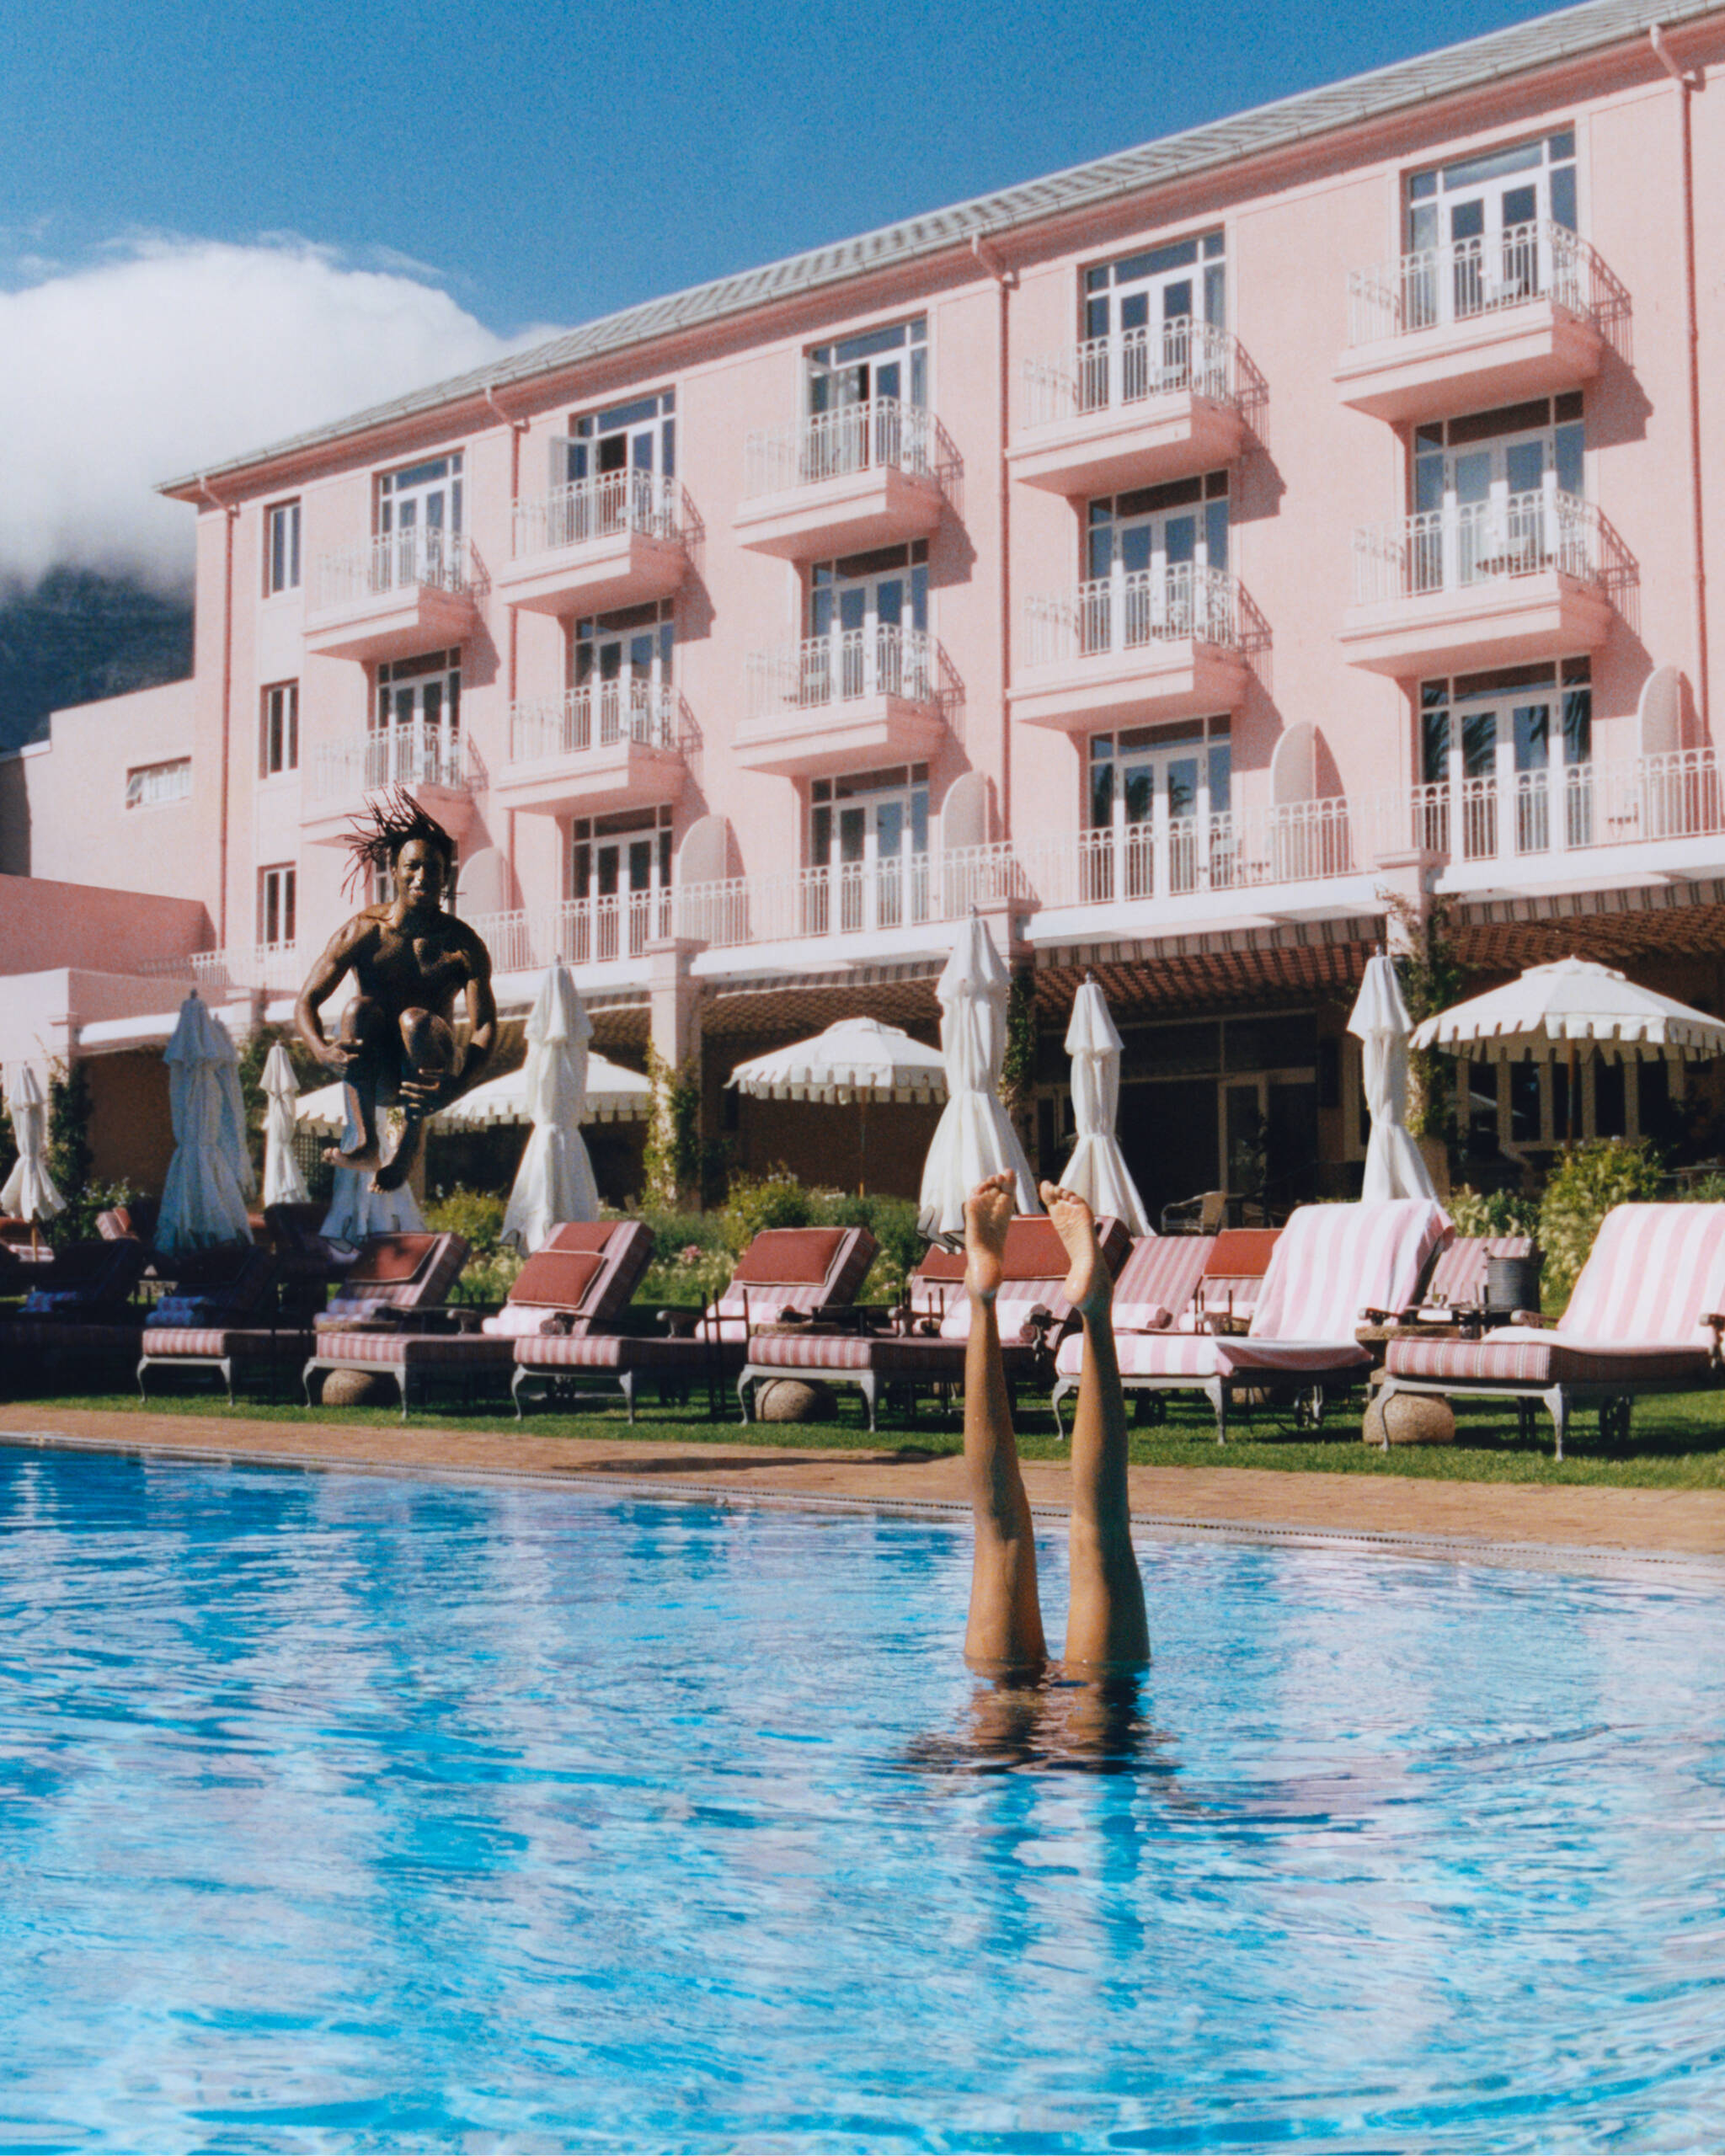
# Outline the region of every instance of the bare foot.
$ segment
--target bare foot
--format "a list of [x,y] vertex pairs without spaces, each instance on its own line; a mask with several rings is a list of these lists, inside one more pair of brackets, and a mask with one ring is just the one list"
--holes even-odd
[[1003,1278],[1003,1260],[1007,1232],[1015,1209],[1015,1179],[1010,1172],[1001,1172],[985,1179],[975,1187],[964,1203],[967,1289],[970,1294],[986,1302],[996,1297]]
[[1113,1280],[1097,1241],[1093,1214],[1087,1201],[1075,1193],[1045,1182],[1039,1187],[1042,1201],[1072,1263],[1062,1290],[1070,1302],[1086,1317],[1107,1310],[1112,1300]]
[[401,1187],[407,1180],[411,1171],[412,1162],[410,1159],[402,1159],[399,1155],[388,1164],[378,1167],[370,1187],[375,1192],[387,1193]]
[[380,1165],[380,1155],[376,1147],[362,1145],[351,1151],[344,1151],[338,1147],[332,1146],[323,1149],[323,1160],[332,1166],[357,1172],[377,1169]]

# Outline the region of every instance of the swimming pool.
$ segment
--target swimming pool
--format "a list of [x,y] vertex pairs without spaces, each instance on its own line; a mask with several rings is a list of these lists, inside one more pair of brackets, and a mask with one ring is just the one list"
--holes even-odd
[[[969,1545],[945,1524],[623,1501],[539,1486],[473,1486],[0,1451],[0,2148],[43,2150],[1190,2150],[1690,2149],[1725,2145],[1725,1681],[1721,1598],[1694,1587],[1240,1545],[1144,1545],[1156,1661],[1138,1706],[1085,1772],[1039,1758],[997,1714],[976,1742],[975,1688],[959,1662]],[[1044,1552],[1050,1620],[1065,1613],[1059,1537]]]

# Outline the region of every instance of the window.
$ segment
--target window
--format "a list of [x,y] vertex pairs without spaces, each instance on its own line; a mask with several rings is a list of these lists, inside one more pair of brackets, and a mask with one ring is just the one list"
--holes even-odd
[[570,829],[569,892],[573,904],[564,919],[563,957],[575,965],[641,956],[651,938],[670,932],[673,809],[668,803],[575,819]]
[[1404,325],[1410,331],[1466,318],[1548,294],[1571,300],[1576,251],[1567,238],[1577,228],[1575,136],[1567,130],[1548,137],[1494,150],[1460,162],[1411,174],[1407,185],[1407,244],[1410,257],[1402,274]]
[[297,769],[298,758],[297,718],[298,685],[296,680],[266,686],[262,692],[259,746],[259,776],[264,778]]
[[1090,737],[1085,808],[1087,827],[1097,836],[1086,842],[1083,873],[1087,900],[1149,897],[1159,889],[1156,853],[1164,851],[1159,884],[1170,894],[1232,882],[1231,826],[1231,752],[1230,718],[1223,716],[1130,728]]
[[1106,578],[1117,568],[1128,576],[1148,572],[1162,576],[1193,565],[1225,570],[1228,558],[1229,510],[1227,472],[1220,472],[1093,500],[1088,504],[1086,571],[1091,579]]
[[670,601],[652,602],[575,622],[569,643],[570,709],[574,748],[628,739],[672,746],[670,690],[674,644],[673,611]]
[[191,790],[191,758],[184,757],[129,769],[126,778],[126,803],[127,808],[160,805],[188,798]]
[[262,868],[259,876],[258,942],[261,947],[291,946],[296,940],[296,868],[290,864]]
[[301,582],[301,503],[295,500],[268,507],[264,513],[264,592],[266,596],[299,588]]
[[643,471],[670,478],[676,472],[675,392],[668,390],[595,413],[570,419],[569,436],[553,440],[553,486],[567,485],[626,470]]
[[884,693],[927,702],[935,693],[927,627],[927,542],[919,541],[812,565],[809,585],[809,640],[804,647],[798,695],[804,704],[816,704]]
[[922,409],[927,403],[927,330],[926,317],[879,328],[813,349],[808,355],[808,413],[810,418],[836,412],[876,399],[894,401]]
[[814,781],[810,791],[810,865],[829,873],[805,894],[803,931],[814,933],[899,926],[928,918],[928,767],[919,763]]
[[1506,845],[1516,853],[1546,852],[1556,846],[1578,846],[1593,843],[1590,664],[1583,657],[1422,683],[1420,692],[1420,758],[1424,787],[1422,841],[1433,850],[1475,860],[1493,857]]
[[382,590],[416,583],[454,589],[462,584],[463,464],[462,452],[454,452],[382,475],[377,481],[377,573]]
[[1082,411],[1197,387],[1217,394],[1226,385],[1226,355],[1218,335],[1226,327],[1225,237],[1220,230],[1169,243],[1087,271],[1084,279],[1084,339],[1078,359],[1078,408]]
[[461,775],[460,702],[461,692],[461,653],[453,648],[379,664],[373,728],[368,743],[366,787],[397,784],[457,784]]
[[1585,558],[1582,500],[1584,482],[1583,398],[1577,392],[1420,426],[1414,430],[1413,482],[1414,520],[1406,563],[1411,593],[1461,587],[1509,575],[1529,574]]

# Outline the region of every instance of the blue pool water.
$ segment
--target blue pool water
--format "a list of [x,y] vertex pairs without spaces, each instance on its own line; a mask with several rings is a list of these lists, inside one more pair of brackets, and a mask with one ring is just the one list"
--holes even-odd
[[[0,1466],[0,2150],[531,2151],[1690,2150],[1725,2147],[1725,1675],[1721,1598],[1696,1588],[1241,1545],[1145,1545],[1156,1664],[1137,1705],[1094,1724],[1058,1694],[1036,1716],[980,1694],[959,1662],[969,1545],[947,1524],[617,1501],[537,1487],[476,1487],[3,1453]],[[1061,1543],[1044,1550],[1050,1619],[1065,1610]]]

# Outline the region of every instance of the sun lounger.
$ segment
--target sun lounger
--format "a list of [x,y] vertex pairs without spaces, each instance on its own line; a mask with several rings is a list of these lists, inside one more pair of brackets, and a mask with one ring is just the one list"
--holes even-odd
[[[922,1285],[928,1301],[938,1288],[944,1306],[933,1334],[915,1329],[931,1314],[908,1315],[895,1333],[777,1335],[754,1339],[737,1384],[745,1420],[752,1419],[754,1388],[774,1379],[792,1377],[854,1387],[863,1395],[871,1431],[875,1428],[881,1387],[901,1387],[913,1401],[917,1391],[963,1384],[971,1305],[962,1289],[962,1262],[953,1293],[946,1294],[953,1260],[942,1252]],[[1074,1315],[1060,1289],[1070,1264],[1057,1234],[1045,1215],[1023,1215],[1010,1223],[996,1315],[1009,1386],[1031,1377]],[[1104,1257],[1118,1269],[1126,1256],[1130,1239],[1121,1222],[1111,1219],[1097,1224]],[[917,1297],[913,1291],[907,1310],[916,1314]]]
[[3,1321],[0,1342],[14,1378],[58,1377],[67,1371],[98,1368],[107,1376],[109,1364],[122,1364],[130,1371],[137,1358],[143,1316],[132,1303],[149,1253],[136,1237],[113,1241],[93,1240],[66,1246],[48,1261],[29,1266],[29,1290],[15,1314]]
[[[1116,1333],[1198,1330],[1203,1321],[1201,1284],[1220,1237],[1181,1235],[1143,1237],[1135,1241],[1115,1284],[1112,1315]],[[1076,1386],[1081,1369],[1082,1337],[1076,1329],[1060,1341],[1055,1357],[1056,1381],[1052,1399],[1057,1430],[1061,1432],[1060,1402]]]
[[320,1333],[387,1318],[390,1313],[412,1313],[441,1305],[460,1275],[471,1248],[466,1239],[456,1233],[421,1230],[379,1234],[366,1239],[323,1310],[316,1318],[314,1329]]
[[755,1349],[756,1328],[852,1305],[878,1251],[874,1237],[862,1227],[763,1230],[742,1255],[728,1289],[682,1332],[609,1331],[583,1335],[532,1335],[515,1340],[514,1392],[519,1414],[536,1392],[553,1393],[595,1384],[620,1390],[633,1422],[638,1378],[646,1373],[681,1389],[703,1381],[712,1384],[739,1369]]
[[1210,1400],[1215,1412],[1218,1442],[1225,1442],[1230,1394],[1236,1390],[1294,1386],[1313,1418],[1321,1417],[1326,1393],[1356,1383],[1370,1368],[1370,1354],[1355,1338],[1365,1309],[1412,1305],[1434,1254],[1450,1232],[1447,1219],[1434,1201],[1408,1200],[1383,1203],[1311,1206],[1297,1209],[1276,1241],[1250,1323],[1245,1332],[1152,1331],[1118,1335],[1122,1385],[1134,1392],[1200,1391]]
[[1553,1421],[1556,1458],[1561,1459],[1570,1413],[1578,1404],[1598,1403],[1605,1433],[1626,1438],[1634,1397],[1642,1393],[1701,1390],[1718,1384],[1725,1307],[1725,1204],[1679,1203],[1621,1205],[1607,1214],[1562,1317],[1550,1328],[1525,1324],[1501,1327],[1477,1340],[1423,1338],[1416,1331],[1391,1339],[1379,1397],[1385,1408],[1399,1392],[1434,1392],[1454,1397],[1513,1398],[1529,1404],[1543,1401]]
[[302,1331],[281,1330],[275,1294],[278,1265],[273,1252],[253,1245],[230,1245],[189,1254],[179,1262],[171,1290],[158,1299],[142,1325],[136,1374],[141,1398],[147,1398],[147,1371],[214,1369],[223,1378],[230,1403],[233,1400],[235,1366],[243,1365],[250,1378],[266,1373],[273,1393],[278,1369],[298,1358],[308,1337]]
[[467,1313],[449,1313],[441,1330],[425,1325],[422,1308],[393,1308],[388,1326],[324,1327],[302,1372],[307,1404],[312,1402],[313,1380],[338,1369],[386,1376],[397,1385],[404,1420],[414,1401],[437,1385],[459,1387],[469,1396],[507,1390],[515,1372],[518,1340],[581,1337],[617,1319],[625,1311],[651,1256],[652,1230],[641,1222],[560,1224],[540,1251],[529,1257],[510,1289],[501,1311],[465,1329]]

